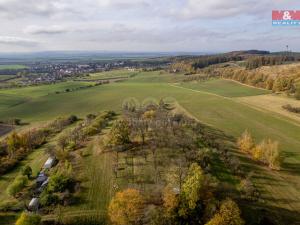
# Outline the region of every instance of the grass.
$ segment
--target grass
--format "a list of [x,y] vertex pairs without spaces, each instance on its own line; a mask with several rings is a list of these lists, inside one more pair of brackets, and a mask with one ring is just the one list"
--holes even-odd
[[6,65],[0,65],[0,70],[10,70],[23,69],[28,68],[28,67],[24,65],[14,64],[8,64]]
[[259,95],[261,96],[257,96],[241,97],[236,100],[240,101],[245,104],[249,104],[249,105],[263,110],[266,109],[273,113],[279,114],[292,119],[299,123],[300,122],[300,118],[299,114],[293,113],[286,110],[281,107],[288,104],[289,104],[293,107],[300,107],[300,101],[290,98],[284,96],[270,95]]
[[13,181],[15,177],[19,174],[21,170],[25,165],[30,165],[28,166],[32,167],[33,172],[33,176],[36,176],[47,159],[47,155],[45,153],[43,148],[34,151],[30,154],[23,160],[22,160],[16,168],[10,172],[0,177],[0,191],[1,189],[0,196],[0,202],[6,200],[13,200],[13,197],[9,196],[6,192],[6,189],[8,185],[9,184]]
[[16,76],[14,75],[0,75],[0,81],[1,81],[8,79],[13,78]]
[[[266,205],[298,212],[300,211],[300,193],[299,189],[300,183],[300,126],[293,120],[283,115],[267,110],[257,108],[239,101],[234,97],[254,95],[261,95],[264,91],[235,83],[221,80],[216,80],[201,84],[187,84],[183,86],[170,84],[178,80],[175,75],[162,74],[158,72],[141,73],[125,82],[98,86],[67,93],[53,94],[55,85],[38,87],[36,92],[29,88],[5,90],[0,92],[0,96],[8,95],[16,100],[20,98],[19,94],[23,93],[22,97],[31,99],[15,106],[1,106],[0,111],[0,118],[15,117],[31,122],[44,121],[60,116],[75,114],[80,116],[106,109],[120,111],[124,100],[131,97],[135,97],[141,102],[145,99],[152,97],[158,100],[162,98],[176,99],[180,105],[196,118],[203,122],[219,129],[230,135],[237,137],[247,128],[258,142],[264,138],[271,138],[280,142],[280,149],[286,157],[282,171],[276,172],[270,171],[246,158],[243,162],[247,168],[256,172],[255,182],[262,192]],[[103,159],[98,162],[103,162],[108,159]],[[4,99],[0,97],[0,104]]]
[[248,96],[261,95],[270,93],[269,91],[252,87],[245,86],[233,81],[228,80],[216,79],[215,79],[203,82],[195,82],[183,83],[182,86],[188,88],[198,90],[205,91],[226,97],[239,97]]
[[55,95],[58,99],[60,95],[61,94],[56,94],[56,92],[65,92],[66,88],[67,89],[71,90],[90,85],[92,84],[88,82],[83,82],[67,81],[69,82],[65,82],[47,85],[34,86],[18,88],[10,89],[0,90],[0,110],[3,109],[13,107],[20,104],[25,103],[38,98],[49,95]]
[[109,78],[124,77],[128,77],[133,76],[139,72],[130,71],[126,70],[114,70],[112,71],[103,72],[95,73],[91,73],[90,76],[83,78],[87,80],[104,79]]

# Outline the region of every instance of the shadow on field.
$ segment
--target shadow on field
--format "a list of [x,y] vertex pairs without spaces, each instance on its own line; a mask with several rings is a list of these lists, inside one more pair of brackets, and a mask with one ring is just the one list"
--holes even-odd
[[[294,174],[295,175],[300,175],[300,164],[295,163],[283,162],[282,167],[282,171],[283,171]],[[299,154],[293,153],[287,153],[286,152],[285,157],[290,158],[299,158]]]
[[[227,135],[223,132],[205,125],[205,131],[208,137],[210,137],[219,145],[218,147],[226,152],[239,158],[242,168],[242,177],[246,177],[251,174],[251,178],[258,189],[263,201],[255,202],[240,199],[244,216],[248,224],[267,225],[293,225],[300,224],[300,212],[288,210],[287,208],[275,207],[265,202],[275,202],[284,205],[295,204],[299,203],[299,200],[293,199],[288,195],[287,199],[283,196],[279,196],[274,192],[275,199],[269,194],[269,189],[265,189],[265,187],[283,187],[288,185],[285,180],[278,177],[273,172],[262,163],[255,161],[249,156],[240,152],[237,147],[236,143],[236,139],[232,136]],[[300,174],[300,165],[289,163],[284,163],[281,170],[289,173]],[[295,153],[294,155],[290,155],[287,157],[298,157]]]
[[277,207],[267,206],[263,204],[252,202],[250,205],[248,201],[241,201],[240,204],[243,213],[243,217],[247,222],[247,224],[260,225],[299,225],[300,223],[300,213],[282,208]]

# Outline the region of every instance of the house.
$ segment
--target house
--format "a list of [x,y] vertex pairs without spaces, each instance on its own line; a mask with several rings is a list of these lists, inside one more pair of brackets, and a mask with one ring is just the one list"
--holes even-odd
[[32,199],[29,204],[28,207],[28,208],[30,211],[34,211],[38,210],[39,204],[39,199],[37,198],[32,198]]
[[47,186],[49,182],[49,178],[47,178],[47,180],[43,182],[39,188],[38,187],[38,192],[41,193]]
[[45,169],[49,169],[53,167],[56,161],[55,157],[50,156],[45,163],[43,167]]

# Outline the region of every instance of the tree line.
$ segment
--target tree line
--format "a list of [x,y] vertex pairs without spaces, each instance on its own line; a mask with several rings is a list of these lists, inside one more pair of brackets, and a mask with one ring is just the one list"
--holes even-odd
[[18,133],[14,131],[0,142],[0,175],[5,173],[16,166],[18,162],[28,155],[29,153],[45,144],[50,137],[60,132],[67,126],[73,123],[77,120],[77,116],[71,116],[67,118],[59,118],[51,122],[46,125],[39,128],[29,129],[24,131],[18,132]]
[[281,56],[261,56],[251,57],[246,60],[245,65],[247,69],[254,69],[258,68],[262,66],[268,66],[279,65],[283,64],[287,62],[299,61],[299,58],[293,56],[283,55]]

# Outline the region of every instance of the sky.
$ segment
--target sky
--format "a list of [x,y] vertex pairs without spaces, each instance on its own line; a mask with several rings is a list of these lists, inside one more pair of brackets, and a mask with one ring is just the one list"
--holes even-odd
[[79,50],[99,51],[166,52],[221,52],[237,50],[256,49],[274,51],[280,51],[285,50],[287,44],[294,51],[300,51],[300,27],[273,27],[271,21],[271,10],[300,10],[300,0],[294,0],[0,0],[0,52],[25,52],[48,51]]

